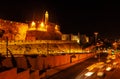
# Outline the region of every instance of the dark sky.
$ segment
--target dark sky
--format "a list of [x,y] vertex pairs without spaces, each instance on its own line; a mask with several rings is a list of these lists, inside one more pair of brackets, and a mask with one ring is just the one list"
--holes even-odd
[[99,32],[100,35],[115,36],[116,36],[120,35],[120,3],[118,2],[107,0],[109,1],[93,0],[47,0],[15,0],[17,1],[9,0],[2,0],[4,1],[0,1],[0,18],[10,20],[23,22],[35,19],[37,20],[41,20],[44,16],[44,12],[47,10],[49,13],[51,23],[52,22],[57,23],[60,25],[62,33],[70,33],[77,34],[79,31],[79,33],[88,34],[94,34],[95,31]]

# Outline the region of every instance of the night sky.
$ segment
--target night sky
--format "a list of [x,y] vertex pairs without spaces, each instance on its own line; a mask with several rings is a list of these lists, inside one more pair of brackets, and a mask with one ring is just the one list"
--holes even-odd
[[68,33],[77,34],[78,32],[82,34],[92,35],[93,33],[97,31],[102,36],[104,35],[109,37],[114,36],[120,36],[120,6],[119,2],[108,1],[104,1],[98,2],[98,0],[70,0],[48,0],[18,0],[14,1],[10,0],[2,0],[4,1],[0,1],[0,18],[3,19],[10,20],[14,21],[23,22],[34,20],[42,20],[42,19],[44,16],[44,12],[47,10],[49,13],[50,19],[49,19],[51,22],[59,24],[61,28],[61,32],[64,33]]

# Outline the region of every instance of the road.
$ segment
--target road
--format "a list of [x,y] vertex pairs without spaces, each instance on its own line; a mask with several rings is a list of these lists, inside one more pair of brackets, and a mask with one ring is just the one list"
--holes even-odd
[[[48,78],[46,79],[75,79],[76,77],[77,75],[78,77],[78,74],[82,73],[82,74],[86,72],[86,68],[91,65],[98,62],[98,59],[93,57],[93,58],[88,59],[83,62],[79,63],[75,65],[73,65],[73,66],[61,71],[61,72],[54,74],[56,75],[51,76]],[[101,61],[105,61],[107,54],[103,54],[100,56],[101,58],[100,62]]]
[[[99,66],[98,65],[95,67],[92,70],[89,71],[89,70],[86,70],[86,71],[85,70],[82,73],[78,74],[75,78],[75,79],[120,79],[119,75],[120,75],[120,54],[116,54],[116,55],[114,55],[115,56],[117,57],[115,59],[113,59],[112,58],[110,59],[112,61],[108,63],[104,62],[104,67],[103,68],[99,68]],[[97,74],[99,72],[99,70],[102,70],[102,72],[104,72],[104,75],[103,76],[97,76]],[[91,76],[85,76],[86,73],[88,72],[92,72],[92,75]],[[107,67],[111,67],[112,69],[109,71],[106,70]],[[113,62],[117,62],[117,64],[113,64]],[[112,55],[113,56],[113,55]],[[90,66],[89,66],[90,67]],[[92,67],[93,67],[93,66]]]

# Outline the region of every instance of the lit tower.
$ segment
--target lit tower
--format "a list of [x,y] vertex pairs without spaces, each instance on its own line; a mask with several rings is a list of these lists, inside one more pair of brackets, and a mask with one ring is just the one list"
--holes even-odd
[[47,10],[45,13],[45,24],[49,23],[48,22],[49,15]]

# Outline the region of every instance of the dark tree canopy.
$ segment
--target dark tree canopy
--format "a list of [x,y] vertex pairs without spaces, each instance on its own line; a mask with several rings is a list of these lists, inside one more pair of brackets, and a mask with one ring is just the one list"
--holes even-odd
[[5,31],[0,29],[0,39],[2,37],[5,32]]

